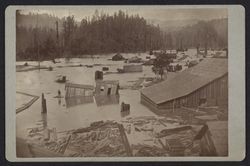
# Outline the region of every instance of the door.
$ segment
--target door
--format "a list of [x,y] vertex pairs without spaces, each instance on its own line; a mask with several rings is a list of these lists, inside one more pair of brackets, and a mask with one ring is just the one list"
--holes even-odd
[[111,88],[108,88],[107,96],[108,95],[112,94],[111,93]]

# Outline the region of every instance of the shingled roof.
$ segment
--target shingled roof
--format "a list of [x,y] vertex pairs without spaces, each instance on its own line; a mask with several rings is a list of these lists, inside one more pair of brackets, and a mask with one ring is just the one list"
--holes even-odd
[[156,104],[160,104],[177,98],[185,96],[206,85],[216,79],[219,78],[228,73],[228,60],[226,59],[212,58],[207,58],[202,61],[197,65],[191,68],[189,68],[182,72],[178,73],[175,77],[170,80],[166,80],[162,82],[149,87],[145,88],[141,90],[141,93]]

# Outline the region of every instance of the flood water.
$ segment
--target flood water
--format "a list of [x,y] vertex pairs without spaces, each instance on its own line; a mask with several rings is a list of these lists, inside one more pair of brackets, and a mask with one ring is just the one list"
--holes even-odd
[[[16,119],[16,129],[17,137],[25,138],[27,134],[27,129],[39,126],[41,123],[45,125],[49,128],[56,128],[57,132],[80,128],[88,126],[92,122],[102,120],[111,120],[120,121],[127,117],[146,116],[157,116],[145,106],[140,103],[140,90],[122,89],[119,90],[119,96],[113,96],[109,98],[80,98],[75,100],[65,101],[65,98],[55,98],[59,89],[62,95],[65,96],[65,84],[55,82],[58,77],[63,75],[67,77],[68,82],[79,84],[86,84],[95,86],[95,71],[102,70],[102,67],[109,67],[109,72],[116,72],[118,68],[122,68],[125,63],[122,61],[112,61],[110,60],[114,54],[111,55],[95,55],[94,58],[74,58],[67,61],[64,59],[56,59],[61,62],[55,64],[49,61],[41,62],[41,66],[49,67],[49,66],[53,67],[53,71],[49,71],[45,69],[21,72],[16,72],[16,90],[33,95],[40,96],[40,98],[32,105],[27,109],[17,114]],[[143,72],[131,73],[120,73],[104,74],[104,80],[119,80],[120,87],[132,85],[141,77],[155,77],[155,75],[152,71],[152,66],[143,66]],[[47,116],[41,115],[41,95],[43,92],[47,102]],[[121,54],[126,58],[137,56],[145,60],[149,55],[145,53],[139,54]],[[122,102],[129,103],[130,105],[130,112],[124,113],[120,112]],[[27,101],[27,96],[24,95],[16,97],[16,102],[19,106],[23,101]],[[190,49],[184,54],[188,54],[192,58],[196,53],[195,49],[191,50]],[[38,65],[38,62],[28,62],[29,65]],[[26,62],[17,62],[16,65],[22,65]],[[94,65],[90,68],[86,67],[85,65]],[[167,77],[172,76],[169,72]]]
[[[17,114],[16,119],[16,127],[17,137],[25,138],[27,134],[27,129],[35,127],[44,122],[48,128],[56,128],[57,132],[84,127],[95,121],[104,120],[114,120],[119,121],[126,117],[145,116],[156,116],[149,109],[140,103],[140,91],[138,90],[124,89],[119,91],[119,96],[107,99],[93,98],[78,99],[71,101],[65,101],[65,98],[55,98],[59,89],[64,97],[65,93],[65,85],[54,81],[61,75],[65,75],[68,81],[73,83],[95,85],[94,75],[96,70],[102,70],[103,66],[109,67],[109,72],[115,72],[124,65],[124,61],[113,61],[109,60],[113,55],[107,56],[99,56],[99,58],[73,58],[68,62],[63,59],[56,59],[62,63],[53,64],[52,62],[47,61],[41,62],[41,66],[52,66],[54,71],[49,71],[45,69],[21,72],[16,72],[16,90],[22,92],[38,96],[40,97],[36,102],[27,109]],[[104,75],[104,80],[119,80],[120,86],[125,86],[133,84],[140,77],[153,77],[155,76],[150,66],[143,66],[143,72],[133,73],[113,74],[108,74]],[[41,96],[43,92],[47,102],[47,116],[41,115]],[[130,112],[121,114],[120,110],[122,101],[130,104]],[[16,103],[22,103],[22,100],[26,100],[27,96],[21,95],[16,98]],[[138,54],[124,54],[126,58],[134,56],[138,56]],[[144,59],[149,55],[141,53],[140,57]],[[37,65],[37,62],[28,62],[29,65]],[[88,68],[84,65],[94,65],[93,68]],[[17,65],[22,65],[26,62],[17,62]],[[74,65],[79,65],[83,65],[79,67],[71,67]]]

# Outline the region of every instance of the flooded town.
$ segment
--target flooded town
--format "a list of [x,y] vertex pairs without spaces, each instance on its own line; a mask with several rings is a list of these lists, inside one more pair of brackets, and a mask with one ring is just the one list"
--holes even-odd
[[[83,11],[32,10],[28,11],[23,10],[17,11],[16,55],[16,155],[21,158],[40,157],[162,157],[185,156],[228,156],[228,57],[227,34],[227,13],[225,9],[193,9],[185,10],[177,9],[159,16],[164,20],[176,13],[186,14],[191,17],[185,21],[170,21],[165,24],[162,20],[156,23],[147,15],[152,11],[148,9],[135,11],[127,7],[125,12],[113,8],[102,11],[91,9],[91,15],[87,16]],[[63,11],[68,16],[59,16]],[[198,17],[195,22],[192,15]]]

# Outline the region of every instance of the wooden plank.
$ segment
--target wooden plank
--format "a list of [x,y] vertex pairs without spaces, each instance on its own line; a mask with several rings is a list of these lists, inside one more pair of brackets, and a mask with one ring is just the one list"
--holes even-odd
[[120,131],[121,138],[124,144],[126,152],[128,156],[133,156],[131,148],[125,132],[124,128],[122,124],[117,124]]
[[70,143],[71,137],[71,135],[69,135],[67,140],[65,144],[62,148],[61,150],[60,148],[60,153],[64,154],[64,152],[65,152],[67,148],[69,143]]
[[169,150],[163,143],[161,140],[161,139],[158,138],[158,142],[160,143],[164,150]]
[[16,109],[16,114],[17,114],[23,111],[28,108],[37,100],[38,100],[39,96],[37,96],[25,93],[21,92],[15,92],[17,93],[29,96],[33,97],[34,98],[23,106],[19,108]]
[[192,126],[181,126],[183,127],[179,127],[166,129],[161,130],[161,131],[157,137],[160,138],[167,136],[172,134],[177,133],[181,131],[190,130],[192,129]]

